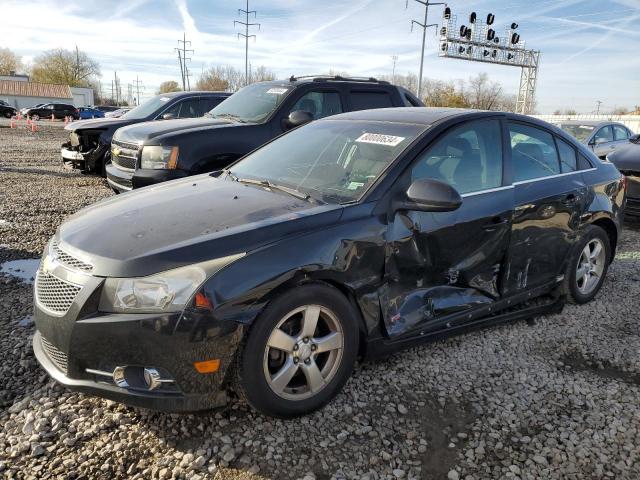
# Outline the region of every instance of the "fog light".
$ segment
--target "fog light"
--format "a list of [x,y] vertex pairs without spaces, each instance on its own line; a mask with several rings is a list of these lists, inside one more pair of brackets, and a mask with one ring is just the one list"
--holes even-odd
[[159,387],[162,383],[160,374],[156,369],[152,368],[145,368],[143,373],[144,375],[144,380],[149,390],[153,390]]

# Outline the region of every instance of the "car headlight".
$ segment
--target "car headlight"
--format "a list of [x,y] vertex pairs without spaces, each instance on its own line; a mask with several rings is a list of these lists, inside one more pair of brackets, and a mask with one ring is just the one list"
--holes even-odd
[[144,146],[142,150],[141,161],[141,169],[176,169],[179,150],[177,146],[173,147],[165,146]]
[[242,257],[243,253],[187,266],[144,277],[128,278],[107,278],[103,287],[100,301],[99,310],[103,312],[118,313],[139,313],[178,312],[183,310],[197,290],[205,281],[209,277],[227,265]]

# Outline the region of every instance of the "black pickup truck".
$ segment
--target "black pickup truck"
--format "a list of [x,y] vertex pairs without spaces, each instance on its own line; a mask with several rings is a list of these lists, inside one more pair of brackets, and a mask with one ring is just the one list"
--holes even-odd
[[112,138],[112,162],[106,166],[107,180],[114,191],[118,193],[169,180],[221,169],[258,147],[289,130],[313,120],[344,112],[377,108],[423,106],[422,102],[406,89],[372,78],[346,78],[338,76],[308,77],[292,77],[287,80],[262,82],[247,86],[217,106],[203,118],[173,121],[169,123],[147,122],[119,129]]
[[114,132],[121,127],[151,120],[165,120],[196,117],[200,117],[232,94],[224,92],[189,91],[162,94],[155,96],[118,118],[105,118],[85,120],[71,123],[64,128],[70,132],[70,140],[62,145],[61,150],[62,162],[68,167],[79,169],[86,173],[94,173],[105,174],[105,164],[109,162],[110,156],[110,145]]

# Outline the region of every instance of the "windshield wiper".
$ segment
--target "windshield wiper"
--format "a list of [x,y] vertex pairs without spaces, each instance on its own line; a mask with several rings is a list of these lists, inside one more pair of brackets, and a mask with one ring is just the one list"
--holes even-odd
[[305,201],[311,201],[317,203],[322,203],[309,195],[292,188],[276,184],[273,183],[267,180],[261,180],[245,178],[240,178],[236,176],[231,172],[227,172],[232,179],[241,183],[259,185],[268,188],[272,190],[278,190]]

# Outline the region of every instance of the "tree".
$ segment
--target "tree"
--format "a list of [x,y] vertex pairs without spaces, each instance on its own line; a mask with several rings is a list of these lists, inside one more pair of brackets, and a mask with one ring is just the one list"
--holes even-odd
[[173,92],[177,92],[181,91],[181,89],[176,81],[170,80],[171,81],[166,81],[161,83],[159,87],[158,94],[168,93]]
[[225,91],[229,90],[229,82],[220,76],[220,72],[216,68],[212,68],[202,74],[196,83],[196,90],[213,91]]
[[615,115],[625,115],[629,114],[629,109],[624,107],[617,107],[613,110],[612,114]]
[[78,87],[86,87],[90,85],[92,79],[100,75],[100,67],[98,63],[76,47],[75,51],[71,51],[63,49],[56,49],[45,52],[35,59],[31,72],[32,81],[46,83],[61,84]]
[[[218,91],[222,90],[227,91],[234,92],[245,86],[244,76],[244,72],[239,70],[234,67],[229,65],[212,67],[201,75],[196,83],[196,88],[200,90],[214,90]],[[252,70],[250,77],[250,83],[272,80],[276,78],[274,73],[262,65]]]
[[11,73],[19,71],[22,67],[21,57],[17,55],[8,48],[0,48],[0,75],[10,75]]
[[275,80],[276,78],[275,73],[263,66],[259,66],[250,73],[250,83]]

